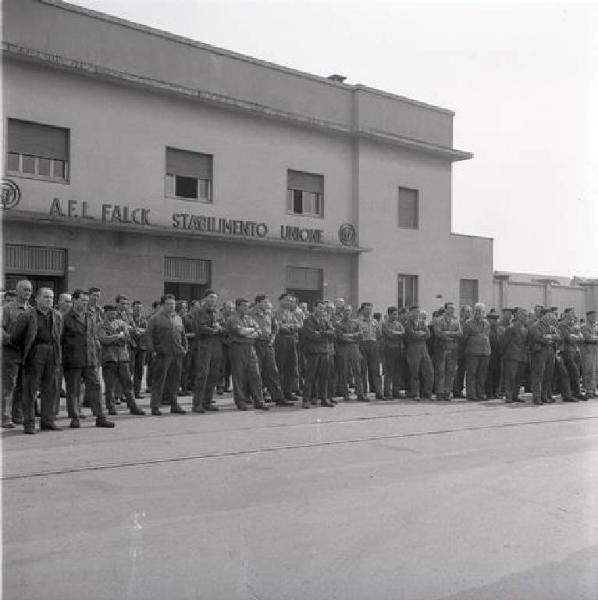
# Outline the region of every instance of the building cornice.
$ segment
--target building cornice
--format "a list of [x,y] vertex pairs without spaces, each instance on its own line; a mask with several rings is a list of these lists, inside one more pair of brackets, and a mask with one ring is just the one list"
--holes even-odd
[[212,53],[248,63],[265,67],[313,81],[329,86],[347,90],[358,90],[393,99],[454,117],[454,111],[446,108],[389,92],[358,83],[354,85],[303,71],[219,47],[163,30],[74,4],[68,3],[61,0],[36,0],[40,3],[109,23],[144,33],[181,44],[206,50]]
[[310,128],[328,132],[392,145],[451,161],[467,160],[473,157],[471,153],[377,130],[352,127],[333,121],[314,118],[300,113],[283,111],[258,103],[250,102],[234,97],[178,85],[169,82],[112,69],[88,62],[76,60],[63,56],[50,54],[3,41],[0,47],[3,57],[24,61],[124,85],[147,89],[157,93],[172,95],[225,109],[283,122],[296,126]]
[[114,233],[130,233],[166,237],[173,239],[185,238],[216,243],[226,243],[240,245],[283,248],[287,250],[322,253],[331,253],[345,255],[356,255],[366,252],[371,252],[371,248],[356,246],[344,246],[340,244],[322,243],[310,243],[288,240],[282,240],[272,237],[259,238],[236,236],[217,233],[175,229],[166,226],[154,225],[135,225],[123,223],[108,223],[97,220],[65,219],[64,217],[31,211],[17,210],[14,209],[0,213],[2,222],[18,222],[44,224],[69,228],[84,229],[91,229]]

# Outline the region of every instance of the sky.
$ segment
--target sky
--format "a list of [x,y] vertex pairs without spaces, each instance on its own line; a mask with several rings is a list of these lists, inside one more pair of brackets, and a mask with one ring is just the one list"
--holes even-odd
[[494,270],[598,278],[598,0],[583,3],[503,2],[407,2],[365,0],[75,0],[77,4],[223,48],[321,76],[341,73],[350,85],[359,83],[454,110],[454,147],[474,153],[474,159],[453,164],[453,232],[494,238]]

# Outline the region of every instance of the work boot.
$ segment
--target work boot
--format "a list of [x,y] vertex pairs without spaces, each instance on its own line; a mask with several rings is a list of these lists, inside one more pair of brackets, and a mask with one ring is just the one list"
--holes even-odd
[[277,400],[276,403],[277,406],[282,406],[287,407],[294,406],[294,404],[293,402],[280,398],[282,399]]
[[246,411],[249,409],[247,404],[245,402],[241,401],[237,403],[236,402],[237,409],[241,411]]
[[184,409],[178,404],[174,404],[171,408],[171,413],[180,414],[186,414],[187,411]]
[[154,416],[160,416],[163,414],[161,410],[157,408],[152,408],[151,410],[151,414]]
[[52,422],[47,422],[43,423],[40,423],[40,430],[44,431],[61,431],[61,428],[54,423]]
[[34,423],[29,423],[24,425],[24,433],[27,434],[35,434],[36,432]]
[[130,413],[131,415],[142,416],[146,414],[146,412],[135,404],[136,405],[131,406],[130,409]]
[[269,407],[263,402],[256,402],[254,406],[256,410],[258,410],[269,411]]
[[328,400],[324,399],[321,402],[321,406],[324,407],[334,407],[334,404],[330,403]]
[[96,422],[95,426],[97,427],[106,428],[113,428],[115,427],[115,423],[111,421],[107,420],[105,416],[100,416],[96,418]]
[[80,422],[78,418],[72,418],[70,422],[70,428],[80,428]]
[[210,404],[207,404],[203,407],[205,411],[214,412],[218,412],[219,410],[219,408],[213,404],[209,403]]
[[305,409],[310,409],[310,402],[304,400],[302,403],[302,408]]

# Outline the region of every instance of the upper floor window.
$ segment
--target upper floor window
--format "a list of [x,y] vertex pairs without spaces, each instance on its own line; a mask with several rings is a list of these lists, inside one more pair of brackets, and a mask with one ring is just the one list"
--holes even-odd
[[289,170],[287,176],[287,212],[291,214],[318,217],[323,217],[323,197],[324,177],[321,175]]
[[7,158],[6,169],[9,174],[18,175],[54,181],[66,182],[69,177],[69,130],[62,128],[8,118],[7,139]]
[[402,228],[419,229],[419,205],[418,190],[403,187],[399,187],[399,198],[398,221],[398,226]]
[[180,150],[171,148],[166,148],[166,167],[165,190],[166,196],[181,199],[208,202],[212,202],[212,156],[210,155]]

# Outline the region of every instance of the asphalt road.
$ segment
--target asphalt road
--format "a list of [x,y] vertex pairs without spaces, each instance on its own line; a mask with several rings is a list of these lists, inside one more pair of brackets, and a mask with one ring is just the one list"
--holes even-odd
[[448,403],[382,402],[308,410],[280,408],[268,412],[239,413],[226,397],[221,413],[132,417],[123,413],[115,430],[96,429],[91,418],[82,422],[82,429],[25,436],[19,431],[3,432],[3,599],[8,600],[182,599],[229,600],[441,600],[581,600],[598,598],[598,401],[539,406],[457,402]]

